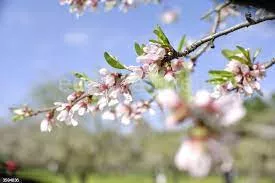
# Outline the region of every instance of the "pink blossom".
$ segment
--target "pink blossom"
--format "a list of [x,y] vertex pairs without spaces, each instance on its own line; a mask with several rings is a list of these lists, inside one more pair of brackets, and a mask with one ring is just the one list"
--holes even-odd
[[[236,84],[236,86],[235,86],[237,90],[238,91],[242,93],[243,92],[247,95],[252,95],[254,91],[260,92],[261,87],[259,82],[265,75],[265,70],[264,65],[259,64],[255,64],[250,68],[248,65],[240,63],[239,61],[233,61],[235,60],[231,61],[230,61],[225,70],[233,73]],[[229,90],[234,87],[232,83],[228,81],[227,86],[228,90]]]
[[71,110],[72,110],[73,113],[78,112],[78,115],[82,116],[86,113],[93,112],[97,109],[96,108],[95,106],[90,104],[86,101],[81,101],[79,102],[73,106]]
[[163,59],[166,54],[166,50],[159,45],[160,44],[154,43],[150,43],[143,48],[144,54],[138,57],[137,56],[137,61],[143,64],[151,64],[156,62],[159,61],[163,60]]
[[193,107],[194,105],[193,112],[193,117],[198,117],[215,123],[215,125],[227,126],[233,124],[234,124],[240,120],[245,114],[245,110],[241,99],[240,96],[236,95],[225,95],[220,97],[216,99],[212,97],[210,93],[206,91],[198,91],[193,100]]
[[40,128],[41,132],[51,132],[52,130],[52,124],[53,122],[48,119],[43,119],[40,125]]
[[174,22],[178,19],[179,15],[179,12],[178,11],[174,9],[169,9],[171,10],[168,10],[162,13],[161,17],[161,21],[166,24],[170,24]]
[[207,152],[202,141],[188,139],[184,141],[183,142],[180,148],[175,157],[175,164],[179,170],[181,170],[189,172],[191,176],[200,177],[207,176],[209,173],[211,169],[212,164],[212,160],[211,156]]
[[64,122],[68,125],[78,126],[76,125],[78,125],[78,121],[76,121],[73,117],[73,112],[71,110],[72,107],[71,104],[58,102],[53,103],[57,106],[56,111],[60,112],[59,113],[56,118],[59,121]]
[[176,92],[174,90],[170,89],[163,89],[165,90],[160,90],[158,93],[157,98],[156,98],[159,103],[163,106],[170,108],[175,108],[180,105],[181,101],[182,102],[180,98]]
[[107,120],[115,120],[116,118],[116,114],[114,112],[110,111],[105,111],[102,115],[102,119]]
[[132,120],[137,120],[142,118],[142,114],[148,111],[152,114],[155,112],[152,110],[148,101],[138,101],[138,102],[127,104],[128,103],[120,104],[116,107],[116,116],[121,119],[121,122],[126,125],[128,125],[131,121]]

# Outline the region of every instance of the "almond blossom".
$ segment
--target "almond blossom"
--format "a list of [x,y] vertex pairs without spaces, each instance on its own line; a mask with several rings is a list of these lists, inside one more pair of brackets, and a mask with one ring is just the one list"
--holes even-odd
[[51,132],[53,127],[54,122],[55,124],[54,116],[53,112],[50,112],[46,114],[46,118],[41,121],[40,128],[41,132]]
[[80,116],[82,116],[86,113],[93,112],[96,110],[96,107],[88,102],[89,101],[81,101],[79,102],[72,107],[72,109],[71,109],[73,113],[78,112],[79,117]]
[[128,78],[127,79],[127,74],[126,76],[119,73],[113,73],[103,68],[99,70],[100,76],[100,81],[98,82],[90,81],[88,87],[88,93],[91,95],[99,97],[99,99],[97,103],[97,107],[101,110],[108,106],[113,106],[119,103],[120,100],[127,101],[129,102],[132,101],[132,97],[130,89],[130,84],[132,84],[132,80]]
[[164,73],[164,78],[168,81],[173,81],[175,78],[176,73],[184,68],[184,61],[181,59],[173,59],[170,64],[170,65],[165,67],[164,69],[165,75]]
[[168,108],[170,111],[170,115],[167,116],[166,121],[166,126],[168,127],[172,127],[177,124],[181,122],[186,119],[189,115],[189,108],[188,106],[180,96],[174,90],[170,89],[166,89],[164,90],[160,90],[157,95],[156,99],[159,104],[163,107]]
[[149,101],[140,101],[132,103],[126,104],[128,103],[120,104],[116,107],[116,117],[121,119],[121,122],[126,125],[128,125],[131,121],[132,120],[138,120],[142,118],[142,114],[148,111],[152,114],[154,114],[154,110],[152,109],[151,108]]
[[234,94],[228,95],[223,96],[217,99],[213,98],[209,92],[203,90],[198,92],[197,93],[193,100],[193,113],[203,119],[210,119],[208,120],[216,125],[227,126],[234,124],[240,120],[245,114],[245,110],[243,106],[243,103],[240,97],[240,96]]
[[117,6],[119,6],[120,10],[124,11],[122,12],[127,12],[129,8],[134,7],[136,6],[138,2],[140,3],[153,2],[157,0],[120,0],[122,1],[114,0],[60,0],[60,4],[63,5],[69,5],[70,7],[70,12],[73,13],[77,13],[77,15],[81,15],[86,9],[90,8],[92,9],[96,9],[101,4],[103,4],[105,9],[106,10],[110,10]]
[[164,11],[161,15],[161,21],[165,24],[170,24],[176,22],[179,17],[179,11],[178,11],[175,9],[171,9]]
[[69,103],[70,102],[73,102],[74,101],[82,95],[84,93],[82,91],[79,91],[75,92],[71,93],[73,94],[68,95],[67,99]]
[[13,109],[13,113],[17,116],[19,116],[23,118],[25,118],[31,116],[32,112],[32,109],[31,109],[26,106],[27,107]]
[[195,119],[204,119],[206,123],[210,123],[216,126],[226,126],[234,124],[240,120],[245,114],[245,110],[240,96],[236,95],[226,95],[217,99],[211,96],[209,92],[204,90],[198,91],[191,102],[187,103],[181,98],[179,96],[176,92],[170,89],[171,90],[163,90],[159,91],[156,99],[162,106],[168,108],[171,114],[166,118],[166,123],[168,126],[175,125],[182,121],[188,117]]
[[211,169],[212,163],[212,159],[210,155],[205,148],[205,147],[202,141],[197,140],[187,139],[188,140],[184,140],[180,147],[180,148],[175,157],[175,164],[179,170],[181,170],[189,172],[191,176],[200,177],[202,177],[208,175]]
[[179,170],[186,171],[192,176],[197,177],[203,177],[208,175],[213,167],[220,165],[220,170],[227,172],[232,170],[233,164],[232,158],[228,150],[224,144],[215,139],[210,137],[206,138],[197,138],[191,137],[184,140],[179,149],[175,157],[175,164]]
[[169,108],[175,108],[180,105],[182,101],[181,102],[181,98],[179,96],[174,90],[170,89],[163,89],[165,90],[160,90],[158,93],[156,100],[157,98],[157,100],[160,104]]
[[149,64],[149,65],[157,62],[163,60],[165,55],[166,55],[166,50],[163,48],[162,48],[160,44],[154,43],[148,43],[143,49],[144,54],[140,56],[137,57],[137,62],[144,64]]
[[228,90],[229,90],[235,87],[239,92],[243,93],[243,92],[247,95],[252,95],[254,91],[260,92],[261,87],[259,82],[265,75],[265,70],[264,65],[260,64],[255,64],[250,68],[247,64],[243,64],[238,61],[232,60],[234,61],[230,61],[225,70],[233,73],[236,84],[235,83],[236,87],[231,83],[227,83],[227,86]]
[[78,125],[78,121],[77,121],[73,118],[73,114],[74,115],[72,111],[71,112],[72,105],[67,103],[56,102],[53,104],[57,106],[56,111],[60,112],[59,113],[56,118],[58,121],[65,122],[66,126],[67,125],[77,126]]

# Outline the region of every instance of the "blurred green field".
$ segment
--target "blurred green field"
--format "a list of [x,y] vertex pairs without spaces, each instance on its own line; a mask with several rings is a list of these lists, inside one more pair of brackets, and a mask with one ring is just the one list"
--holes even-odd
[[[90,175],[87,180],[86,183],[154,183],[153,178],[153,177],[149,175],[135,174],[129,174],[127,175]],[[64,177],[60,175],[56,175],[43,170],[32,170],[30,171],[22,171],[18,173],[18,176],[26,178],[31,178],[38,181],[42,183],[66,183]],[[214,176],[201,179],[189,177],[187,176],[182,176],[177,180],[180,180],[176,183],[223,183],[223,182],[220,177]],[[241,177],[236,177],[234,183],[250,183],[252,179]],[[71,178],[71,183],[82,183],[77,175],[73,175]],[[256,182],[259,183],[272,183],[270,182],[272,181],[267,178]],[[172,177],[168,176],[168,180],[167,183],[175,183],[173,182]]]

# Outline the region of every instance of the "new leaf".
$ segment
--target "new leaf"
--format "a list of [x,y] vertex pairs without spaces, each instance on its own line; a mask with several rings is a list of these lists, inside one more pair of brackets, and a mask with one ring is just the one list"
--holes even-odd
[[119,69],[126,69],[125,66],[121,64],[118,60],[118,59],[111,55],[107,52],[105,52],[104,55],[104,57],[108,64],[114,68]]

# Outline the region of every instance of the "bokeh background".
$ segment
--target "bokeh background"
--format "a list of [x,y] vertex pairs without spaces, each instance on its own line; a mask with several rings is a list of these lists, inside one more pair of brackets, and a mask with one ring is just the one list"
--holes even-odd
[[[134,42],[145,43],[153,37],[152,30],[157,24],[161,25],[174,45],[178,43],[183,35],[187,35],[187,40],[191,42],[202,37],[208,32],[211,23],[200,20],[201,16],[213,6],[213,1],[207,0],[163,0],[162,5],[143,5],[124,13],[117,9],[107,12],[100,10],[93,13],[86,13],[79,18],[68,12],[68,7],[60,6],[58,0],[45,1],[29,0],[22,1],[14,0],[0,0],[0,64],[0,157],[1,161],[14,160],[20,168],[18,175],[41,182],[147,182],[164,181],[166,176],[166,182],[222,182],[220,175],[215,173],[205,180],[189,178],[185,173],[176,171],[173,164],[173,157],[186,131],[184,127],[172,131],[164,129],[164,122],[161,116],[146,118],[143,124],[123,126],[116,122],[102,121],[99,116],[83,119],[81,125],[76,128],[63,127],[50,134],[44,134],[39,131],[40,118],[34,118],[15,124],[10,121],[9,108],[22,103],[30,104],[34,106],[49,106],[55,101],[62,101],[68,93],[66,86],[72,79],[71,75],[73,71],[84,72],[92,77],[97,77],[97,72],[100,67],[108,67],[103,58],[104,51],[108,51],[115,55],[126,65],[136,65],[136,56],[133,48]],[[248,114],[239,127],[241,139],[233,150],[236,158],[236,182],[274,182],[275,168],[275,119],[274,115],[275,109],[274,85],[275,69],[270,69],[266,78],[262,83],[264,96],[248,99],[246,103]],[[208,78],[207,71],[211,69],[222,69],[227,62],[220,53],[223,48],[233,49],[237,45],[254,49],[261,48],[263,52],[258,56],[259,61],[266,61],[273,57],[275,37],[274,25],[270,23],[263,23],[231,34],[215,41],[215,49],[210,50],[201,58],[191,81],[193,92],[199,89],[211,89],[205,82]],[[160,18],[161,14],[170,9],[175,9],[180,14],[177,22],[167,25],[162,23]],[[229,18],[226,27],[245,20],[244,16]]]

